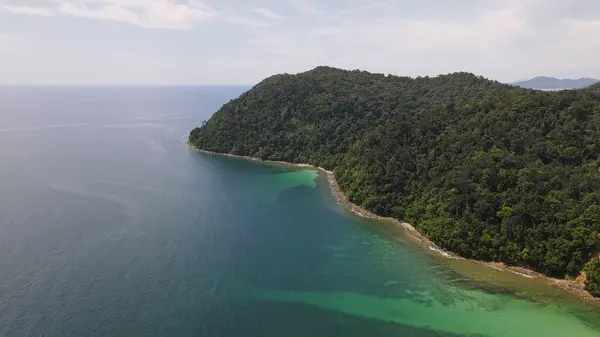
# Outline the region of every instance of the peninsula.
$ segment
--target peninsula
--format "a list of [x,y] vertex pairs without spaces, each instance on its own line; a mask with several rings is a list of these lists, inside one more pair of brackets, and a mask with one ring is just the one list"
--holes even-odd
[[600,243],[600,170],[598,166],[600,151],[600,84],[584,89],[555,92],[536,91],[506,85],[467,73],[457,73],[435,77],[412,78],[320,67],[295,75],[285,74],[269,77],[238,98],[226,104],[203,126],[192,131],[189,139],[192,146],[202,150],[268,160],[310,164],[334,172],[337,182],[349,201],[379,216],[401,219],[414,225],[417,230],[440,247],[464,257],[525,267],[552,277],[563,278],[586,277],[585,287],[593,296],[600,296],[600,261],[596,257]]

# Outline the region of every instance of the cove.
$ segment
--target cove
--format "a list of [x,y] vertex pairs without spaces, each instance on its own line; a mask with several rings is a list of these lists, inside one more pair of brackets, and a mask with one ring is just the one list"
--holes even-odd
[[[460,336],[599,336],[600,326],[597,322],[599,312],[596,306],[582,303],[575,296],[560,289],[552,288],[542,280],[532,279],[487,267],[471,261],[448,259],[411,240],[410,234],[383,221],[362,219],[348,213],[333,201],[325,178],[314,170],[281,168],[282,172],[276,173],[276,166],[270,164],[263,169],[274,170],[270,181],[274,186],[273,191],[278,195],[275,213],[294,215],[287,222],[303,221],[294,229],[282,224],[292,235],[271,244],[281,264],[274,264],[267,275],[262,275],[261,280],[245,284],[241,288],[239,296],[271,308],[295,306],[294,310],[323,311],[322,316],[332,318],[341,315],[348,321],[367,320],[383,326],[390,324],[399,326],[397,336],[426,336],[431,333]],[[230,162],[236,165],[262,165],[235,159],[199,154],[212,160]],[[286,277],[276,278],[272,273],[278,271]],[[337,335],[337,331],[331,330],[326,335]],[[279,254],[286,252],[290,254],[287,259]],[[325,215],[323,208],[328,209],[331,214]],[[301,262],[297,260],[299,256],[305,256]],[[258,184],[265,186],[265,182],[259,180]],[[301,236],[306,242],[297,242]],[[314,265],[307,264],[307,260],[313,261]],[[385,335],[396,335],[390,331]]]

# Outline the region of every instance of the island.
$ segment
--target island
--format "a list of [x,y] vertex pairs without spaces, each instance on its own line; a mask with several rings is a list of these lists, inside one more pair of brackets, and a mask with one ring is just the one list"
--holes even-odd
[[442,248],[467,258],[524,267],[555,278],[581,280],[591,295],[600,296],[600,261],[597,257],[600,244],[600,84],[577,90],[549,91],[531,90],[504,84],[465,72],[429,77],[412,78],[324,67],[318,67],[305,73],[275,75],[264,80],[239,97],[227,103],[204,124],[190,133],[189,143],[196,148],[217,153],[251,157],[266,160],[308,164],[332,171],[341,190],[349,201],[379,216],[400,219],[412,224],[421,234]]
[[560,79],[553,77],[539,76],[528,80],[515,82],[514,81],[513,85],[525,88],[533,89],[548,90],[578,89],[587,87],[596,83],[600,82],[600,80],[592,78],[566,79]]

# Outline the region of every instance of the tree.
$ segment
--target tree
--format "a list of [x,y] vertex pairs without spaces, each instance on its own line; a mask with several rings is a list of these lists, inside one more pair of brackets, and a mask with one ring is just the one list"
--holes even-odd
[[600,296],[600,259],[594,258],[587,264],[586,269],[586,281],[585,288],[591,295],[596,296]]
[[600,219],[600,173],[598,166],[600,143],[600,95],[597,86],[586,89],[548,92],[515,88],[466,73],[457,73],[430,78],[411,78],[319,67],[308,72],[295,75],[276,75],[264,80],[238,98],[226,104],[201,127],[191,131],[190,142],[200,148],[217,152],[250,155],[264,159],[315,164],[334,171],[339,185],[350,200],[379,215],[403,218],[440,246],[470,258],[498,261],[525,266],[553,276],[576,275],[599,247]]

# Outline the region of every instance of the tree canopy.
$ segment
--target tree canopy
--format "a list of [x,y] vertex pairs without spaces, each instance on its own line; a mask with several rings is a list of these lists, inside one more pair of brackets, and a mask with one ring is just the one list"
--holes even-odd
[[594,258],[587,264],[585,269],[586,275],[586,290],[591,294],[596,297],[600,297],[600,259]]
[[600,172],[598,158],[600,151],[600,83],[587,89],[546,92],[513,87],[467,73],[457,73],[435,77],[411,78],[319,67],[304,74],[272,76],[223,106],[205,125],[190,132],[190,142],[200,148],[212,151],[299,163],[308,163],[334,170],[338,183],[351,201],[379,215],[400,218],[409,222],[440,246],[469,258],[498,261],[532,268],[552,276],[577,275],[596,251],[600,242]]

